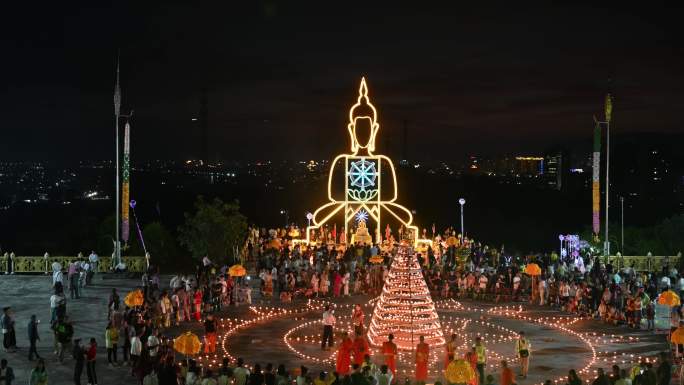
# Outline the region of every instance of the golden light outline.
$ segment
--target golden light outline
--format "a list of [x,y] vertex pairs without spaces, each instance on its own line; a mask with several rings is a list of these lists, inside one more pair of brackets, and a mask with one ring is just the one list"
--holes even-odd
[[[328,202],[314,211],[311,225],[307,227],[306,240],[295,240],[296,243],[311,243],[311,231],[318,229],[343,210],[345,221],[345,242],[350,242],[348,224],[359,210],[365,209],[377,223],[374,235],[377,239],[382,228],[381,211],[386,211],[412,233],[415,245],[428,243],[433,244],[430,239],[419,239],[419,228],[412,224],[413,216],[410,210],[395,202],[398,196],[398,186],[395,168],[391,159],[383,155],[374,155],[375,147],[375,140],[380,127],[377,121],[377,111],[374,105],[370,102],[365,77],[362,76],[357,101],[349,110],[349,122],[347,127],[351,140],[351,153],[337,155],[331,163],[328,181]],[[377,167],[376,173],[377,193],[373,199],[355,200],[350,200],[349,171],[349,161],[358,161],[363,160],[374,162]],[[344,164],[345,188],[343,201],[336,199],[333,195],[333,181],[335,169],[338,162]],[[382,200],[382,165],[384,161],[388,165],[392,179],[393,193],[390,200]],[[370,120],[371,130],[368,142],[364,144],[359,142],[356,135],[356,127],[358,120]],[[367,105],[372,112],[372,116],[364,115],[357,115],[359,108]],[[366,149],[368,154],[358,155],[361,149]],[[325,211],[333,209],[321,218]]]

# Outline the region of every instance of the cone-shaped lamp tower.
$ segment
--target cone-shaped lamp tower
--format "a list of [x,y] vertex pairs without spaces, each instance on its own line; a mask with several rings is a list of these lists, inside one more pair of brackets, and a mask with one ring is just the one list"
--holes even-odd
[[389,274],[373,313],[368,333],[368,339],[373,346],[380,347],[390,333],[394,335],[394,340],[399,350],[413,350],[418,343],[421,335],[425,337],[425,342],[434,347],[445,344],[444,338],[440,321],[413,249],[405,245],[401,245],[393,259]]

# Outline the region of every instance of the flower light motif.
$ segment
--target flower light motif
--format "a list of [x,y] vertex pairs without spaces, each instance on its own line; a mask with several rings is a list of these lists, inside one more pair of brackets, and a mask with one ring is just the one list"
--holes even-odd
[[357,223],[361,222],[362,221],[366,222],[368,220],[369,216],[368,212],[362,209],[363,210],[358,211],[356,215],[356,219]]

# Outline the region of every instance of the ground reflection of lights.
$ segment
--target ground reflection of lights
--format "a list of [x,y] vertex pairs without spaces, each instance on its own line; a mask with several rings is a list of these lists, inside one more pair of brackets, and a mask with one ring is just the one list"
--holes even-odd
[[[444,334],[448,340],[452,333],[457,335],[457,351],[460,356],[472,346],[476,337],[480,336],[488,347],[488,371],[497,370],[501,360],[516,361],[512,347],[514,341],[518,336],[517,332],[501,325],[501,321],[511,321],[541,326],[552,329],[561,334],[575,338],[585,345],[590,354],[586,363],[578,372],[589,382],[598,366],[617,364],[626,365],[650,359],[640,355],[617,351],[598,351],[597,346],[616,348],[640,341],[638,337],[595,333],[581,333],[570,328],[583,318],[568,315],[545,317],[535,317],[525,311],[522,305],[496,306],[479,306],[475,304],[465,304],[453,299],[434,301],[439,314]],[[219,348],[216,354],[201,354],[196,358],[200,365],[212,368],[219,367],[224,357],[234,362],[238,356],[231,351],[230,340],[253,327],[266,327],[268,323],[281,319],[297,321],[296,325],[284,331],[282,338],[284,346],[293,354],[301,359],[318,365],[334,366],[337,352],[321,351],[321,325],[320,314],[328,303],[336,310],[338,331],[348,331],[352,336],[351,314],[354,304],[333,304],[321,299],[313,299],[289,309],[265,306],[252,306],[248,309],[254,315],[244,319],[219,318]],[[429,377],[437,379],[443,376],[445,356],[444,348],[431,349],[429,364]],[[413,352],[398,352],[398,374],[401,378],[413,376],[414,356]],[[366,313],[366,323],[377,299],[374,298],[362,304]],[[372,348],[376,363],[380,363],[380,352]],[[565,382],[565,375],[551,380],[556,384]],[[253,362],[247,354],[247,361]]]

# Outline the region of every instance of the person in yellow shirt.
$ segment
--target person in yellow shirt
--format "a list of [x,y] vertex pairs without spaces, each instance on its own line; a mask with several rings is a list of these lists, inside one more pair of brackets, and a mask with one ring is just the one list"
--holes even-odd
[[451,340],[447,343],[446,348],[446,353],[445,368],[448,367],[449,363],[454,360],[456,351],[456,340],[457,336],[456,334],[452,334],[451,336]]
[[529,366],[530,347],[531,347],[530,341],[525,338],[525,334],[522,330],[519,333],[519,339],[516,340],[515,344],[515,348],[516,354],[520,361],[521,369],[520,377],[526,380]]
[[327,378],[327,374],[325,371],[321,371],[319,375],[313,382],[314,385],[329,385],[329,382]]
[[485,369],[487,360],[486,353],[486,348],[483,343],[481,337],[477,336],[475,341],[475,345],[474,347],[477,358],[477,362],[476,367],[478,372],[479,380],[479,385],[484,385],[485,381]]
[[112,322],[109,322],[105,332],[105,345],[107,350],[108,362],[109,365],[112,366],[117,364],[117,357],[118,341],[119,335],[118,328],[114,327]]

